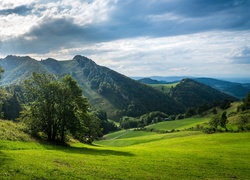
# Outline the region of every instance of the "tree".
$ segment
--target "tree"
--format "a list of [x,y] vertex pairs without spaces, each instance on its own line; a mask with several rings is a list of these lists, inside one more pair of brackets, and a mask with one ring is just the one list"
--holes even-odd
[[227,117],[227,113],[228,112],[224,111],[221,116],[219,125],[224,128],[226,128],[226,124],[228,123]]
[[[0,117],[3,117],[2,108],[3,104],[4,94],[1,88],[0,90]],[[0,65],[0,80],[2,76],[2,75],[4,71],[2,67]]]
[[247,114],[242,114],[240,117],[239,124],[243,126],[243,125],[247,124],[250,120],[250,113],[245,113]]
[[213,114],[217,114],[218,113],[216,108],[213,108],[212,112]]
[[85,119],[85,121],[81,121],[81,127],[80,125],[81,131],[76,131],[79,133],[75,136],[81,141],[90,144],[95,140],[93,139],[97,139],[97,138],[102,136],[101,128],[100,127],[100,123],[101,123],[99,118],[93,113],[92,112],[87,114],[79,112],[78,113],[80,114],[78,114],[80,118]]
[[80,139],[84,137],[86,134],[92,138],[91,140],[96,137],[94,131],[97,131],[99,125],[96,120],[92,116],[88,115],[88,109],[89,105],[87,99],[82,96],[82,91],[75,80],[71,76],[67,75],[62,78],[55,78],[54,76],[46,74],[39,74],[33,73],[31,78],[25,81],[25,85],[26,93],[31,103],[29,104],[30,108],[26,108],[24,113],[23,111],[21,116],[25,116],[25,111],[30,117],[28,123],[32,133],[37,134],[38,132],[42,132],[46,134],[48,141],[53,141],[51,142],[59,141],[64,144],[65,140],[65,136],[67,132]]
[[221,115],[217,115],[213,116],[209,122],[210,125],[216,129],[217,129],[218,125],[219,125],[224,128],[226,128],[226,124],[228,123],[226,112],[225,110]]
[[107,114],[107,112],[103,110],[95,110],[94,113],[95,116],[99,119],[101,123],[100,126],[102,130],[103,135],[104,134],[108,134],[109,132],[118,130],[118,128],[115,124],[114,122],[110,121],[108,121]]
[[249,92],[244,100],[243,105],[245,109],[246,110],[250,109],[250,92]]
[[225,100],[221,103],[220,107],[223,111],[224,110],[230,107],[231,102],[229,100]]
[[4,74],[4,69],[0,66],[0,80],[2,77],[3,72]]
[[38,133],[39,132],[43,132],[47,135],[47,139],[50,141],[55,141],[57,134],[57,128],[56,130],[57,125],[55,117],[55,112],[57,91],[58,87],[55,82],[55,78],[52,75],[40,74],[33,73],[31,79],[25,81],[24,84],[28,100],[32,103],[30,103],[29,113],[27,112],[30,116],[29,126],[31,131],[34,135]]
[[216,129],[218,126],[220,122],[220,118],[219,115],[214,115],[216,116],[213,116],[209,122],[210,125]]
[[5,100],[3,102],[2,108],[3,114],[3,118],[5,119],[14,120],[19,117],[19,114],[21,110],[21,106],[18,98],[15,92],[12,94],[6,95]]
[[185,118],[188,118],[193,116],[196,115],[196,110],[193,108],[189,109],[188,109],[185,114],[185,116],[184,114]]
[[64,142],[65,138],[65,134],[68,129],[73,135],[77,130],[81,130],[82,129],[79,129],[81,122],[79,121],[83,120],[87,120],[82,118],[84,118],[84,116],[77,116],[77,114],[81,113],[86,114],[88,109],[88,103],[87,99],[82,97],[82,91],[75,80],[71,77],[71,76],[67,75],[62,78],[61,82],[59,82],[59,87],[57,90],[58,95],[56,101],[57,104],[56,109],[56,119],[58,122],[58,131],[60,134],[60,142]]

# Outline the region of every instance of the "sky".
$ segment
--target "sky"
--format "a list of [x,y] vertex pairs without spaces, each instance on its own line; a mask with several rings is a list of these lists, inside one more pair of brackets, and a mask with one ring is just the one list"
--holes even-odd
[[218,77],[250,77],[250,0],[62,0],[58,1],[52,0],[0,0],[0,57],[4,58],[8,55],[29,56],[38,60],[45,59],[49,57],[59,60],[70,60],[76,55],[82,55],[91,59],[100,65],[108,67],[125,75],[130,76],[195,76]]

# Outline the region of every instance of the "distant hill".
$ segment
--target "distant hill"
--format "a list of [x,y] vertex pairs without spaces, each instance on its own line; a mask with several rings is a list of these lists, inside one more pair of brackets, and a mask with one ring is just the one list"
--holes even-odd
[[133,79],[138,80],[146,78],[149,78],[153,80],[158,80],[156,81],[170,83],[178,82],[185,78],[191,78],[193,77],[185,76],[171,76],[167,77],[161,76],[150,76],[148,77],[130,77]]
[[170,90],[170,96],[176,100],[178,102],[182,103],[186,108],[195,107],[201,106],[201,105],[213,103],[218,101],[223,102],[224,100],[228,100],[235,101],[238,99],[227,94],[221,92],[205,84],[200,83],[191,79],[184,79],[179,83],[176,86]]
[[167,82],[165,81],[160,81],[149,78],[144,78],[136,80],[138,81],[145,84],[167,84]]
[[250,90],[250,83],[244,83],[246,84],[232,82],[226,81],[210,78],[194,78],[192,79],[198,82],[206,84],[214,88],[223,92],[231,95],[241,99],[245,97]]
[[146,78],[138,77],[133,77],[133,79],[135,79],[145,84],[166,84],[179,82],[183,79],[187,78],[192,79],[198,82],[209,85],[209,86],[218,90],[225,93],[238,98],[241,99],[245,98],[247,94],[250,90],[250,83],[243,83],[245,82],[249,82],[249,79],[245,78],[229,78],[229,80],[233,80],[237,81],[238,80],[240,82],[233,82],[211,78],[196,77],[178,76],[167,77],[155,76],[151,76],[149,77],[144,77]]

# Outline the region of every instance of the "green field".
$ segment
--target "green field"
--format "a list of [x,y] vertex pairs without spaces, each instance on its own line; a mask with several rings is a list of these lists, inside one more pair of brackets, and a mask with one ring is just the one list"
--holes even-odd
[[188,118],[183,120],[167,121],[162,122],[155,124],[147,126],[147,128],[151,128],[161,130],[168,130],[168,131],[173,129],[178,130],[182,130],[187,129],[191,127],[195,127],[198,124],[202,124],[209,121],[210,119],[210,117],[205,117],[199,118],[191,117],[193,118]]
[[149,85],[156,89],[164,92],[165,93],[169,93],[171,88],[171,87],[175,87],[179,82],[175,83],[169,84],[151,84]]
[[[105,140],[95,141],[93,145],[88,145],[80,143],[74,143],[69,146],[59,146],[41,143],[37,142],[25,137],[26,142],[22,141],[19,137],[24,135],[18,131],[10,135],[12,140],[7,140],[0,135],[0,179],[158,179],[250,179],[250,164],[249,160],[250,154],[250,133],[225,133],[207,134],[197,131],[183,131],[172,133],[158,134],[150,132],[145,132],[129,130],[124,130],[107,135]],[[1,121],[0,127],[5,125],[5,122]],[[17,126],[11,123],[7,126]],[[2,128],[1,131],[6,128]]]

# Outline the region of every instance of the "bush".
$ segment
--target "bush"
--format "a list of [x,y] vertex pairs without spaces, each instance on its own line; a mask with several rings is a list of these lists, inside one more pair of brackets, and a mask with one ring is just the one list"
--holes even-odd
[[184,115],[183,114],[179,114],[178,116],[177,114],[176,120],[179,120],[184,119]]
[[217,131],[216,130],[215,128],[207,127],[208,128],[204,128],[203,131],[204,133],[211,134]]

